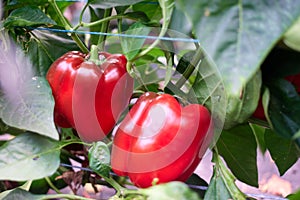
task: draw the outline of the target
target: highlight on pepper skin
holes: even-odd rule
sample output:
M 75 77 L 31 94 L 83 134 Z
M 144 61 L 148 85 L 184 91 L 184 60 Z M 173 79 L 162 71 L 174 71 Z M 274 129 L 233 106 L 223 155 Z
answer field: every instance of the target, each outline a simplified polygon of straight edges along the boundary
M 209 112 L 204 106 L 197 104 L 192 104 L 182 107 L 179 103 L 173 96 L 166 94 L 158 94 L 151 92 L 145 92 L 134 105 L 121 123 L 115 135 L 113 143 L 111 161 L 112 168 L 115 173 L 121 176 L 128 176 L 133 183 L 139 187 L 147 187 L 151 186 L 154 179 L 156 179 L 158 184 L 175 180 L 184 181 L 191 175 L 200 162 L 203 155 L 199 155 L 200 150 L 202 150 L 202 144 L 207 135 L 210 135 L 213 130 L 211 116 Z
M 83 141 L 88 142 L 93 142 L 102 140 L 113 128 L 121 114 L 127 107 L 133 91 L 133 80 L 126 71 L 126 65 L 127 61 L 124 55 L 120 54 L 111 54 L 104 52 L 96 52 L 96 58 L 76 51 L 72 51 L 65 54 L 58 59 L 51 65 L 47 75 L 47 79 L 51 87 L 55 102 L 54 120 L 57 125 L 66 128 L 72 127 L 77 130 L 78 134 Z

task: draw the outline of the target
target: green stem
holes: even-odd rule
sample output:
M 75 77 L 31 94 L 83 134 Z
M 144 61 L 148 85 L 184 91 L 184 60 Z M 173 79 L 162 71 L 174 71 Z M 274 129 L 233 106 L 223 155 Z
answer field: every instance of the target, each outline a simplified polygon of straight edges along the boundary
M 83 27 L 90 27 L 95 26 L 101 24 L 105 22 L 107 22 L 111 20 L 118 19 L 120 19 L 124 17 L 123 15 L 116 15 L 112 16 L 106 17 L 96 21 L 90 23 L 86 23 L 82 22 L 81 25 Z
M 99 35 L 98 43 L 97 45 L 99 50 L 102 51 L 103 51 L 105 46 L 105 42 L 104 42 L 106 38 L 106 36 L 104 35 Z M 100 33 L 106 33 L 108 29 L 109 24 L 109 20 L 107 20 L 103 22 L 101 26 Z M 103 18 L 106 19 L 104 18 L 109 18 L 109 16 L 111 16 L 112 11 L 111 7 L 110 9 L 106 9 L 104 12 L 104 14 Z
M 204 56 L 203 52 L 201 48 L 198 48 L 194 56 L 193 57 L 193 58 L 182 75 L 182 77 L 177 81 L 176 86 L 176 87 L 181 88 L 184 84 L 189 78 L 195 69 L 196 66 L 199 62 Z
M 60 194 L 62 194 L 60 190 L 53 184 L 49 177 L 45 177 L 45 179 L 48 184 L 51 188 L 52 189 L 57 193 Z
M 127 189 L 118 184 L 113 178 L 109 177 L 103 177 L 104 180 L 108 183 L 116 190 L 116 194 L 114 195 L 119 196 L 124 193 L 124 192 L 129 189 Z
M 134 61 L 150 52 L 160 41 L 160 39 L 159 38 L 164 36 L 166 33 L 168 29 L 168 23 L 166 23 L 166 20 L 164 15 L 164 23 L 163 21 L 162 27 L 159 34 L 157 39 L 147 48 L 141 52 L 134 58 L 131 60 Z
M 85 11 L 88 7 L 89 6 L 89 2 L 87 2 L 81 12 L 79 18 L 79 22 L 82 23 L 83 17 L 83 15 Z
M 61 11 L 57 5 L 55 0 L 49 0 L 49 2 L 54 9 L 59 18 L 61 22 L 64 26 L 66 30 L 72 30 L 72 28 L 70 24 L 66 19 Z M 72 38 L 76 43 L 83 53 L 87 53 L 89 52 L 87 48 L 84 44 L 80 39 L 77 34 L 73 33 L 71 33 L 71 36 Z
M 90 52 L 90 56 L 89 61 L 90 61 L 96 64 L 96 65 L 100 65 L 101 63 L 100 59 L 99 61 L 98 47 L 96 45 L 92 45 L 91 48 Z

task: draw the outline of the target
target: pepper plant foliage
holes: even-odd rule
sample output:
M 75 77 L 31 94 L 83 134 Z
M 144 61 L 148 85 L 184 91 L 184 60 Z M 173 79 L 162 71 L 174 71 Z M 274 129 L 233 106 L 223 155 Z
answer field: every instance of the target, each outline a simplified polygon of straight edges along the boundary
M 86 199 L 78 193 L 78 188 L 87 184 L 101 184 L 112 188 L 117 192 L 110 199 L 247 199 L 235 184 L 236 179 L 258 188 L 257 147 L 263 152 L 269 151 L 282 176 L 298 160 L 300 153 L 300 87 L 299 34 L 295 30 L 299 29 L 300 2 L 289 1 L 253 0 L 238 1 L 178 0 L 156 0 L 152 1 L 136 0 L 125 1 L 107 0 L 103 1 L 95 0 L 87 1 L 73 14 L 74 18 L 70 20 L 63 15 L 66 10 L 78 3 L 68 1 L 42 0 L 7 0 L 1 2 L 0 67 L 0 197 L 10 199 L 25 197 L 29 199 L 46 199 L 57 198 Z M 138 97 L 147 92 L 166 93 L 175 97 L 182 104 L 201 104 L 209 110 L 214 124 L 214 135 L 203 139 L 202 155 L 208 147 L 213 153 L 214 172 L 211 180 L 207 183 L 196 175 L 191 176 L 185 183 L 176 181 L 156 185 L 160 180 L 153 179 L 153 187 L 141 189 L 128 189 L 129 179 L 120 177 L 113 173 L 110 165 L 112 145 L 115 131 L 111 131 L 102 141 L 87 143 L 81 140 L 76 131 L 76 125 L 69 128 L 58 127 L 53 118 L 55 103 L 46 75 L 52 63 L 67 52 L 78 51 L 88 54 L 92 45 L 96 45 L 99 51 L 105 51 L 111 54 L 124 54 L 127 59 L 126 71 L 134 80 L 134 89 L 128 109 L 114 122 L 116 130 Z M 83 168 L 79 171 L 69 165 L 71 160 L 77 162 Z M 63 194 L 58 190 L 64 187 L 68 187 L 74 194 Z M 205 193 L 195 187 L 208 185 Z M 44 194 L 50 189 L 54 190 L 58 194 Z M 57 180 L 62 181 L 63 185 L 58 185 Z M 257 112 L 261 113 L 259 118 Z

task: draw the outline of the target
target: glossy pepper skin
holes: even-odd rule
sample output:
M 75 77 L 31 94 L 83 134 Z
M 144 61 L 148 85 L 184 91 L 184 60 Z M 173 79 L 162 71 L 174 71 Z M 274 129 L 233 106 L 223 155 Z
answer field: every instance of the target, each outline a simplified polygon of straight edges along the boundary
M 184 181 L 191 175 L 198 165 L 208 145 L 203 145 L 203 142 L 206 137 L 211 137 L 212 131 L 212 123 L 210 113 L 204 106 L 197 104 L 192 104 L 182 107 L 179 103 L 173 96 L 166 94 L 158 94 L 151 92 L 147 92 L 140 97 L 134 105 L 121 123 L 115 135 L 112 150 L 111 163 L 113 171 L 120 176 L 128 176 L 136 186 L 145 188 L 151 186 L 154 180 L 158 184 L 176 180 L 179 181 Z
M 57 125 L 65 128 L 72 127 L 76 129 L 81 139 L 86 142 L 92 142 L 102 140 L 113 128 L 120 115 L 128 105 L 133 89 L 133 80 L 126 71 L 126 65 L 127 61 L 124 55 L 118 54 L 111 54 L 103 52 L 99 52 L 99 57 L 103 64 L 97 65 L 91 61 L 86 60 L 89 56 L 77 51 L 73 51 L 65 54 L 55 61 L 50 67 L 47 73 L 46 77 L 51 87 L 55 101 L 54 120 Z

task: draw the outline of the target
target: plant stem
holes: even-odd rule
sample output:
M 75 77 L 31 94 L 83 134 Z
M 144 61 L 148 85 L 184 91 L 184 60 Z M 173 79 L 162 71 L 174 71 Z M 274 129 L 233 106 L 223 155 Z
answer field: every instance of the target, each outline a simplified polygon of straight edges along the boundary
M 100 65 L 101 63 L 100 59 L 99 61 L 98 47 L 96 45 L 92 45 L 91 48 L 89 61 L 90 61 L 96 64 L 96 65 Z
M 45 179 L 48 184 L 51 188 L 52 189 L 56 192 L 56 193 L 61 194 L 60 190 L 53 184 L 49 177 L 45 177 Z
M 66 30 L 72 30 L 72 28 L 70 24 L 66 19 L 61 11 L 57 5 L 55 0 L 49 0 L 49 2 L 54 9 L 59 18 L 61 22 L 64 26 Z M 87 53 L 89 52 L 87 48 L 83 42 L 80 39 L 77 34 L 73 33 L 71 33 L 71 36 L 72 38 L 76 43 L 83 53 Z
M 201 48 L 198 48 L 196 51 L 195 56 L 194 54 L 193 58 L 186 69 L 182 75 L 182 77 L 177 81 L 176 86 L 176 87 L 181 88 L 184 84 L 189 78 L 195 69 L 195 67 L 204 56 L 203 52 Z
M 104 42 L 106 38 L 106 36 L 104 35 L 99 35 L 98 43 L 97 45 L 99 50 L 102 51 L 103 51 L 105 46 L 105 42 Z M 104 21 L 102 25 L 101 26 L 100 32 L 102 33 L 106 33 L 108 29 L 109 23 L 110 18 L 109 20 Z M 103 18 L 106 19 L 104 18 L 109 18 L 111 16 L 112 10 L 111 8 L 104 10 L 104 14 Z
M 118 19 L 120 19 L 124 17 L 123 15 L 116 15 L 112 16 L 106 17 L 96 21 L 90 23 L 86 23 L 82 22 L 81 25 L 83 27 L 90 27 L 95 26 L 101 24 L 105 22 L 107 22 L 111 20 Z M 105 16 L 105 13 L 104 14 Z
M 80 24 L 81 24 L 83 19 L 83 15 L 85 11 L 88 7 L 89 6 L 89 2 L 87 2 L 82 10 L 80 14 L 79 19 Z
M 113 178 L 109 177 L 102 177 L 105 181 L 111 185 L 116 191 L 116 194 L 114 195 L 119 196 L 125 192 L 123 191 L 129 190 L 125 188 L 118 184 Z

